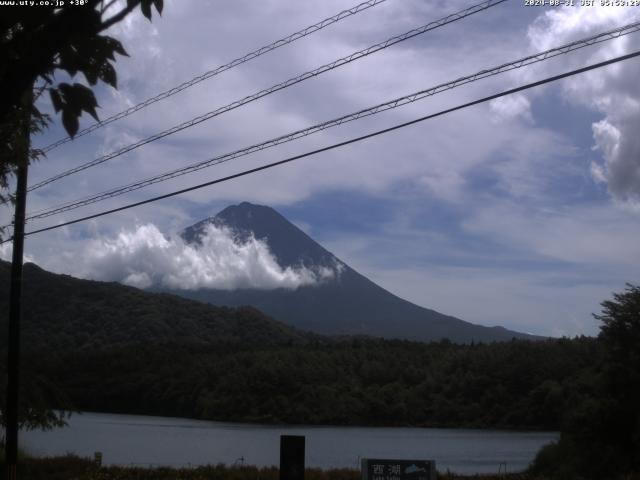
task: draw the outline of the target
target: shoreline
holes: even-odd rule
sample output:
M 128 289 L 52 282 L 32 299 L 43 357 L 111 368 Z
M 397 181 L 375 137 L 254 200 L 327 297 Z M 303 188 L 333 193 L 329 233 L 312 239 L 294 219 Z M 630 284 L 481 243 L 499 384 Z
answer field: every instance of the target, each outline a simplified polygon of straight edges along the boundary
M 71 478 L 75 480 L 216 480 L 279 480 L 279 467 L 231 466 L 220 464 L 179 468 L 165 467 L 121 466 L 108 466 L 98 467 L 92 459 L 73 455 L 38 458 L 26 456 L 19 463 L 18 474 L 31 480 L 61 480 Z M 465 475 L 438 471 L 437 476 L 438 480 L 496 480 L 500 479 L 521 480 L 548 480 L 543 477 L 535 477 L 525 472 Z M 335 469 L 305 468 L 305 480 L 361 480 L 360 470 L 347 468 Z
M 469 426 L 435 425 L 379 424 L 338 424 L 320 423 L 316 424 L 308 423 L 287 423 L 263 421 L 224 420 L 200 418 L 148 414 L 140 413 L 131 413 L 96 411 L 64 411 L 71 416 L 80 416 L 84 414 L 99 415 L 116 415 L 181 421 L 208 422 L 220 425 L 227 424 L 237 426 L 243 426 L 255 428 L 269 428 L 278 427 L 296 429 L 349 428 L 358 429 L 362 428 L 375 429 L 421 429 L 469 431 L 483 431 L 489 433 L 523 433 L 560 434 L 559 430 L 553 430 L 517 427 L 513 427 Z

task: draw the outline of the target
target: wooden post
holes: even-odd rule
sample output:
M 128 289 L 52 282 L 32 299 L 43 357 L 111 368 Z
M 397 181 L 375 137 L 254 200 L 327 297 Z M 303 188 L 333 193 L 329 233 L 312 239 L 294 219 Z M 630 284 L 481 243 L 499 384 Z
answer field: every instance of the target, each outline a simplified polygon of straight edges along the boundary
M 19 421 L 18 415 L 19 395 L 20 341 L 20 330 L 23 262 L 24 232 L 30 141 L 30 132 L 32 100 L 32 93 L 31 88 L 24 98 L 23 105 L 25 117 L 23 149 L 17 170 L 16 198 L 14 220 L 13 246 L 10 291 L 7 372 L 8 376 L 6 406 L 6 453 L 7 476 L 8 480 L 17 480 L 18 437 Z
M 304 480 L 305 466 L 305 436 L 300 436 L 282 435 L 280 438 L 280 469 L 279 480 Z

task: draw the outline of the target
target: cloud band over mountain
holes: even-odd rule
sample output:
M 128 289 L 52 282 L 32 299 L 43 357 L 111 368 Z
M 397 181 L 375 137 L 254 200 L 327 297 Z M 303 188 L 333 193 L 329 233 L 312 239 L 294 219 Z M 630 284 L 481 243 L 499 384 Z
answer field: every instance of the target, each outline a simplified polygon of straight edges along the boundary
M 244 241 L 237 240 L 229 229 L 212 225 L 207 227 L 200 244 L 188 244 L 178 236 L 167 237 L 153 224 L 140 225 L 134 231 L 122 231 L 114 238 L 93 239 L 77 254 L 63 254 L 59 260 L 68 263 L 66 270 L 74 276 L 96 280 L 115 281 L 141 288 L 147 288 L 152 286 L 186 290 L 209 289 L 231 290 L 244 288 L 263 289 L 285 288 L 289 289 L 318 284 L 333 278 L 339 274 L 339 270 L 326 267 L 291 267 L 281 268 L 266 243 L 251 236 Z

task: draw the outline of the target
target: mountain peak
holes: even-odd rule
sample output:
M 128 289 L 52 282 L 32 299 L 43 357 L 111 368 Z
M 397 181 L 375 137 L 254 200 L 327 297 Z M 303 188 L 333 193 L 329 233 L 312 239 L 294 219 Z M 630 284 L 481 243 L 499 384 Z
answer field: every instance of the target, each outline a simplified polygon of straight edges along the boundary
M 285 224 L 293 226 L 289 221 L 272 208 L 267 206 L 252 204 L 248 202 L 243 202 L 237 205 L 232 205 L 224 209 L 211 219 L 216 225 L 225 225 L 230 228 L 237 230 L 249 230 L 254 231 L 261 226 L 266 227 L 267 225 L 271 228 L 278 226 L 283 227 Z
M 329 252 L 271 207 L 244 202 L 237 205 L 228 206 L 213 217 L 206 219 L 187 228 L 180 234 L 187 243 L 198 243 L 209 225 L 231 229 L 238 241 L 245 242 L 252 236 L 266 243 L 281 267 L 314 266 L 336 266 L 337 259 Z
M 250 203 L 245 201 L 240 203 L 236 205 L 231 205 L 227 207 L 218 213 L 215 217 L 225 216 L 233 214 L 246 214 L 250 215 L 254 213 L 261 214 L 268 214 L 268 212 L 277 213 L 274 209 L 268 206 Z

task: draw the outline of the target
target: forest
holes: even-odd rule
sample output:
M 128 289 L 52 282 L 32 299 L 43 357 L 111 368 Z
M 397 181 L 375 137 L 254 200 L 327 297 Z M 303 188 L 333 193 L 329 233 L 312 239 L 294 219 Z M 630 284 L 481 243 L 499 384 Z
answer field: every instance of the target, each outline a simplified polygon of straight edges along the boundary
M 591 366 L 601 354 L 595 341 L 588 338 L 534 342 L 519 341 L 491 344 L 455 345 L 445 341 L 430 344 L 359 338 L 330 342 L 310 341 L 305 345 L 290 343 L 261 346 L 226 343 L 205 346 L 189 344 L 133 345 L 102 351 L 42 351 L 27 357 L 25 363 L 35 376 L 43 378 L 63 391 L 73 409 L 105 412 L 147 414 L 245 422 L 356 425 L 387 425 L 559 429 L 562 416 L 593 377 Z

